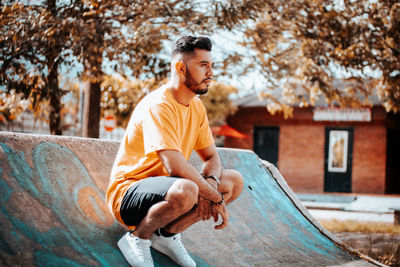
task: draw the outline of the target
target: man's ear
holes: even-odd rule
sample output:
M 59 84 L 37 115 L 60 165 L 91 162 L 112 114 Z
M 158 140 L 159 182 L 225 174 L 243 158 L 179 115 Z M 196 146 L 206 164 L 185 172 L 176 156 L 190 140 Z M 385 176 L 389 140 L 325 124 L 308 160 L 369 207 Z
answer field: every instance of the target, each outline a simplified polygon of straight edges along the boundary
M 186 67 L 183 61 L 176 61 L 174 66 L 175 68 L 176 73 L 179 75 L 184 75 L 186 70 Z

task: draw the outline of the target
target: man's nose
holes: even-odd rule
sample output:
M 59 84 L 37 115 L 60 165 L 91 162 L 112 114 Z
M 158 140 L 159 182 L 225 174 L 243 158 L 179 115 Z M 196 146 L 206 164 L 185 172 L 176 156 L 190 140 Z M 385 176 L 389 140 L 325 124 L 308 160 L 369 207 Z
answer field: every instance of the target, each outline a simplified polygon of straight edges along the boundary
M 208 78 L 209 77 L 212 77 L 213 75 L 213 71 L 212 67 L 209 67 L 206 74 Z

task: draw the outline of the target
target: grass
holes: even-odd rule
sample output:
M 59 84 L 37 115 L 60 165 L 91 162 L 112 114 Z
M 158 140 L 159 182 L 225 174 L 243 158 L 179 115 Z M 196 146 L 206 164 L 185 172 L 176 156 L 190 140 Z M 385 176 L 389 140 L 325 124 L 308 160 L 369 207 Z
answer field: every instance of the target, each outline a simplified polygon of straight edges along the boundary
M 325 227 L 328 231 L 333 232 L 349 232 L 372 233 L 382 233 L 396 235 L 400 235 L 400 225 L 396 225 L 392 223 L 372 222 L 364 222 L 352 220 L 347 220 L 343 221 L 334 219 L 332 220 L 319 220 L 320 224 Z
M 394 246 L 393 252 L 383 255 L 382 256 L 377 258 L 377 260 L 385 264 L 390 266 L 399 267 L 400 265 L 400 243 L 396 243 Z
M 362 233 L 368 237 L 364 242 L 363 247 L 357 248 L 356 242 L 350 238 L 347 241 L 343 240 L 345 243 L 376 260 L 393 267 L 400 267 L 400 242 L 394 242 L 388 247 L 380 247 L 378 253 L 376 249 L 372 247 L 377 244 L 371 244 L 374 242 L 371 234 L 386 234 L 386 236 L 394 236 L 400 235 L 400 225 L 396 225 L 392 223 L 372 222 L 364 222 L 352 220 L 347 220 L 343 221 L 334 219 L 332 220 L 319 220 L 320 224 L 326 228 L 326 229 L 334 234 L 340 233 L 351 236 L 351 233 Z M 367 243 L 365 247 L 365 242 Z

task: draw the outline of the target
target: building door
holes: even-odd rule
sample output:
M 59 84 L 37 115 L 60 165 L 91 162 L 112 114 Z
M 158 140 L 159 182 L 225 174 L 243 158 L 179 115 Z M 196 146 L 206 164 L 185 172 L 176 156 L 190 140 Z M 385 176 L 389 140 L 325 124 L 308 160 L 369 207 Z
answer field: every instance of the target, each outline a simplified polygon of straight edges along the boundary
M 324 192 L 351 192 L 351 184 L 352 158 L 353 136 L 353 128 L 335 128 L 327 127 L 325 133 L 325 169 Z
M 400 166 L 399 162 L 400 140 L 400 129 L 394 128 L 387 128 L 387 151 L 386 174 L 386 183 L 385 194 L 400 194 Z
M 254 146 L 254 151 L 260 158 L 265 160 L 273 164 L 278 168 L 278 155 L 279 133 L 279 127 L 255 127 L 254 132 L 254 142 L 253 148 Z

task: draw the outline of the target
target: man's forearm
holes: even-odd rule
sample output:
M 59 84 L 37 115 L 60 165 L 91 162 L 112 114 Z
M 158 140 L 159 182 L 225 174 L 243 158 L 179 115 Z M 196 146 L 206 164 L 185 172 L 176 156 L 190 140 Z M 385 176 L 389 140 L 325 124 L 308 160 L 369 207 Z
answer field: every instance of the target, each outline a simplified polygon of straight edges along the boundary
M 222 174 L 222 165 L 220 160 L 218 156 L 215 156 L 211 158 L 207 160 L 206 160 L 203 166 L 203 176 L 206 177 L 211 176 L 215 176 L 218 178 L 220 178 Z
M 194 182 L 198 185 L 199 189 L 199 195 L 204 198 L 214 202 L 218 202 L 221 200 L 221 196 L 219 192 L 211 185 L 205 180 L 193 165 L 186 161 L 186 164 L 181 164 L 183 165 L 179 172 L 179 177 L 187 178 L 188 179 Z
M 221 200 L 221 196 L 219 192 L 203 178 L 196 168 L 186 160 L 180 152 L 169 150 L 164 151 L 160 151 L 158 154 L 164 166 L 167 170 L 170 176 L 176 177 L 180 177 L 188 179 L 196 183 L 199 189 L 199 195 L 204 198 L 214 202 L 218 202 Z

